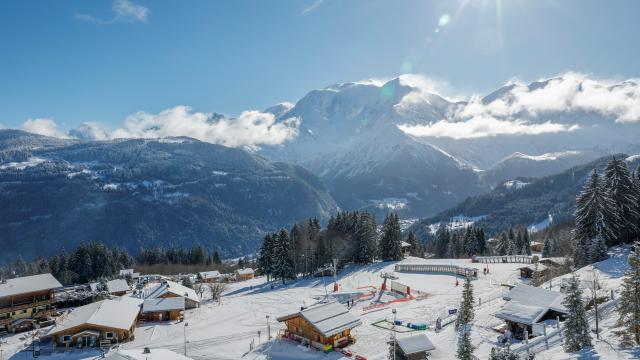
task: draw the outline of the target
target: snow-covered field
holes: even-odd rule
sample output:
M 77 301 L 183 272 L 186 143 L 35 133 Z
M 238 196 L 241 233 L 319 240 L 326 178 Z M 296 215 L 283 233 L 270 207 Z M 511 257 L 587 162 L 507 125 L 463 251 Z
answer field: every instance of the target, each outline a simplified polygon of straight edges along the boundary
M 185 323 L 141 323 L 135 334 L 135 340 L 120 346 L 125 349 L 138 349 L 144 347 L 169 349 L 179 353 L 184 353 L 185 341 L 188 356 L 194 359 L 267 359 L 269 353 L 272 359 L 347 359 L 338 353 L 324 354 L 285 340 L 266 342 L 268 321 L 272 337 L 285 327 L 276 321 L 276 317 L 298 311 L 301 306 L 310 306 L 332 293 L 333 283 L 331 278 L 304 279 L 286 284 L 274 283 L 274 288 L 267 284 L 263 276 L 252 280 L 230 284 L 220 305 L 207 300 L 199 308 L 187 311 Z M 457 308 L 462 290 L 462 280 L 456 287 L 456 278 L 450 275 L 397 273 L 398 281 L 411 287 L 412 291 L 429 294 L 424 299 L 395 303 L 377 311 L 365 312 L 364 307 L 376 302 L 379 296 L 358 302 L 351 312 L 362 320 L 363 324 L 352 331 L 358 341 L 348 349 L 371 360 L 386 359 L 390 331 L 371 325 L 382 319 L 392 320 L 392 308 L 397 309 L 397 318 L 406 321 L 427 323 L 432 328 L 426 332 L 436 347 L 429 359 L 451 359 L 455 358 L 456 336 L 452 326 L 446 326 L 439 334 L 432 331 L 436 318 L 446 317 L 448 309 Z M 520 282 L 518 268 L 523 264 L 490 264 L 488 276 L 479 271 L 479 279 L 473 282 L 476 301 L 476 318 L 473 326 L 472 341 L 477 348 L 475 354 L 481 359 L 487 357 L 499 334 L 492 329 L 503 322 L 492 315 L 505 303 L 502 297 L 505 287 L 500 284 L 514 284 Z M 594 348 L 582 354 L 567 354 L 562 350 L 559 336 L 549 338 L 549 351 L 543 341 L 532 347 L 537 359 L 558 359 L 577 358 L 624 359 L 637 357 L 637 354 L 620 350 L 610 329 L 616 318 L 613 304 L 601 306 L 605 315 L 601 323 L 603 340 L 594 341 Z M 338 279 L 343 294 L 362 287 L 368 291 L 372 285 L 379 289 L 382 281 L 379 274 L 392 271 L 395 263 L 388 262 L 362 266 L 349 266 L 340 273 Z M 617 289 L 626 266 L 627 250 L 613 250 L 611 258 L 595 266 L 605 289 Z M 24 354 L 11 355 L 25 342 L 23 334 L 4 338 L 8 343 L 2 345 L 5 358 L 20 359 Z M 482 269 L 485 264 L 473 264 L 468 260 L 447 260 L 410 258 L 402 261 L 408 263 L 452 264 Z M 54 359 L 92 359 L 98 354 L 85 352 L 44 357 Z M 592 266 L 578 271 L 586 282 L 593 276 Z M 561 280 L 555 278 L 550 284 L 557 291 Z M 393 298 L 387 294 L 380 299 L 384 301 Z M 513 348 L 518 349 L 522 344 L 516 344 Z

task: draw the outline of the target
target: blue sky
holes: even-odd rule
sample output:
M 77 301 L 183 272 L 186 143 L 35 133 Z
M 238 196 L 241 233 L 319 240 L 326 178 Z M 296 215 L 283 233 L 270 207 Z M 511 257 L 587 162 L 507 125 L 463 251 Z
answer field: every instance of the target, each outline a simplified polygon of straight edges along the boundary
M 0 1 L 0 125 L 19 128 L 29 118 L 53 118 L 61 129 L 71 129 L 86 121 L 100 122 L 110 129 L 119 126 L 127 116 L 138 111 L 154 113 L 180 105 L 187 105 L 204 112 L 219 112 L 235 116 L 244 110 L 265 108 L 280 101 L 296 101 L 308 91 L 335 83 L 414 72 L 449 83 L 451 93 L 488 93 L 513 77 L 529 80 L 552 76 L 570 70 L 608 78 L 639 78 L 640 24 L 640 1 L 549 1 L 545 0 L 405 1 L 350 0 L 206 1 L 31 1 Z

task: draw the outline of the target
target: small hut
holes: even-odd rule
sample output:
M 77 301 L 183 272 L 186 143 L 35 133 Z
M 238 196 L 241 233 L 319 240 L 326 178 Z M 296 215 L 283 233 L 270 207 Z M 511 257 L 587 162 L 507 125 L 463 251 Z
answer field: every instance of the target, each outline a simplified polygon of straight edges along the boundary
M 423 333 L 396 339 L 396 354 L 395 358 L 399 360 L 426 360 L 429 355 L 429 351 L 435 350 L 435 347 L 426 334 Z M 389 344 L 393 344 L 393 342 L 389 342 Z
M 525 331 L 532 336 L 538 335 L 533 332 L 533 325 L 545 320 L 560 318 L 564 319 L 569 312 L 563 304 L 565 294 L 523 284 L 519 284 L 510 290 L 504 298 L 508 302 L 494 315 L 498 318 L 505 320 L 507 327 L 516 338 L 524 339 Z
M 337 302 L 332 302 L 305 309 L 295 313 L 277 318 L 278 322 L 285 322 L 287 328 L 284 335 L 290 338 L 312 346 L 323 351 L 333 348 L 338 348 L 343 347 L 355 342 L 355 338 L 351 337 L 350 330 L 362 324 L 360 320 L 351 314 L 345 306 Z
M 141 319 L 148 321 L 176 321 L 180 319 L 185 309 L 185 299 L 182 297 L 170 297 L 168 298 L 157 298 L 145 300 L 142 307 Z
M 237 281 L 241 281 L 246 280 L 253 279 L 255 275 L 253 269 L 251 268 L 242 268 L 244 269 L 239 269 L 235 271 Z
M 548 275 L 549 271 L 550 271 L 548 267 L 540 263 L 537 263 L 518 268 L 520 271 L 520 276 L 525 279 L 530 279 L 536 276 L 544 276 Z
M 116 296 L 121 296 L 125 295 L 129 290 L 130 292 L 130 287 L 125 279 L 116 279 L 114 280 L 108 281 L 106 284 L 107 289 L 110 294 Z
M 203 283 L 210 283 L 217 282 L 221 280 L 221 275 L 219 271 L 215 270 L 211 271 L 202 272 L 198 273 L 198 280 Z

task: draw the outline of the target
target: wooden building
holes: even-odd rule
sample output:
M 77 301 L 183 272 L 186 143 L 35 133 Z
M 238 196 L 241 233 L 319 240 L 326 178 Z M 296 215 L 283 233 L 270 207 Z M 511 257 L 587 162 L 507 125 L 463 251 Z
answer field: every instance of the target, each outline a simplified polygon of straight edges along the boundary
M 530 246 L 530 248 L 531 252 L 536 253 L 540 253 L 542 252 L 544 247 L 544 243 L 542 242 L 531 241 Z
M 73 348 L 95 347 L 99 346 L 104 347 L 119 343 L 128 341 L 133 339 L 134 331 L 140 310 L 140 300 L 129 297 L 120 297 L 115 299 L 104 300 L 75 308 L 65 313 L 58 318 L 55 325 L 44 336 L 48 338 L 52 338 L 55 345 Z
M 180 297 L 185 299 L 185 308 L 190 309 L 199 307 L 200 300 L 196 292 L 192 289 L 172 281 L 164 280 L 162 282 L 154 286 L 146 292 L 145 299 L 162 298 L 169 298 Z
M 287 328 L 284 334 L 284 336 L 312 346 L 323 351 L 333 348 L 341 348 L 355 342 L 355 338 L 351 337 L 351 329 L 362 324 L 360 320 L 351 314 L 345 306 L 337 302 L 331 302 L 304 309 L 298 312 L 277 318 L 278 322 L 285 322 Z
M 401 247 L 403 255 L 403 257 L 409 257 L 411 252 L 411 244 L 405 241 L 402 241 L 401 243 Z
M 523 339 L 526 330 L 530 337 L 540 335 L 534 332 L 534 325 L 542 321 L 557 318 L 564 319 L 568 312 L 563 303 L 565 296 L 564 294 L 524 284 L 519 284 L 510 290 L 504 297 L 507 302 L 495 315 L 498 318 L 505 320 L 508 329 L 516 338 Z
M 42 274 L 37 275 L 4 280 L 0 283 L 0 332 L 10 331 L 15 332 L 27 330 L 33 328 L 40 321 L 48 319 L 55 310 L 56 298 L 55 300 L 54 290 L 63 286 L 50 274 Z
M 435 347 L 426 334 L 420 332 L 420 334 L 399 338 L 396 339 L 396 354 L 395 359 L 400 360 L 428 360 L 429 352 L 435 350 Z M 388 342 L 392 345 L 394 342 Z
M 222 276 L 219 271 L 215 270 L 211 271 L 202 272 L 198 273 L 198 278 L 199 282 L 206 283 L 210 283 L 217 282 L 221 280 Z
M 525 279 L 531 279 L 535 276 L 539 276 L 544 277 L 548 275 L 550 270 L 548 267 L 540 263 L 536 263 L 530 265 L 519 268 L 520 272 L 520 276 Z
M 185 307 L 185 299 L 182 297 L 170 297 L 168 298 L 162 298 L 146 299 L 143 304 L 140 318 L 147 321 L 176 321 L 182 318 Z
M 251 268 L 242 268 L 244 269 L 239 269 L 235 271 L 236 279 L 239 281 L 253 279 L 255 275 L 254 270 Z
M 111 295 L 118 296 L 122 296 L 124 295 L 131 290 L 126 280 L 122 279 L 116 279 L 114 280 L 108 281 L 106 284 L 107 290 Z

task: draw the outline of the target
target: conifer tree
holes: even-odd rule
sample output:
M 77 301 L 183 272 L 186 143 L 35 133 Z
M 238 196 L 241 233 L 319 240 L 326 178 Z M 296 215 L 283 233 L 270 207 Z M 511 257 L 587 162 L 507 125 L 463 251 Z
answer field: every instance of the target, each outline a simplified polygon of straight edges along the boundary
M 553 256 L 553 252 L 552 254 L 553 248 L 552 240 L 547 234 L 544 239 L 543 244 L 542 257 L 545 258 Z
M 529 231 L 525 226 L 523 229 L 523 243 L 521 253 L 524 255 L 531 255 L 531 241 L 529 233 Z
M 270 281 L 271 277 L 273 274 L 275 257 L 274 256 L 275 244 L 273 240 L 275 235 L 267 234 L 263 239 L 259 253 L 258 258 L 258 267 L 262 273 L 266 275 L 268 281 Z M 215 256 L 216 252 L 214 255 L 215 260 Z
M 281 279 L 283 284 L 285 284 L 287 278 L 291 278 L 295 277 L 294 271 L 294 267 L 291 249 L 291 244 L 289 235 L 285 229 L 282 229 L 277 235 L 274 253 L 275 260 L 274 263 L 274 269 L 273 273 L 274 277 Z
M 630 172 L 625 161 L 614 157 L 606 166 L 604 174 L 604 184 L 610 196 L 615 204 L 619 217 L 618 233 L 615 241 L 607 245 L 618 245 L 621 241 L 630 242 L 635 233 L 638 231 L 637 222 L 640 216 L 637 210 L 636 206 L 638 195 Z
M 363 212 L 359 214 L 355 214 L 355 227 L 356 247 L 354 256 L 354 260 L 356 263 L 367 264 L 373 262 L 377 254 L 377 236 L 375 219 L 373 215 L 367 212 Z
M 456 354 L 456 358 L 460 360 L 475 360 L 473 353 L 475 349 L 471 342 L 470 331 L 470 324 L 465 324 L 464 326 L 460 327 L 459 331 L 458 340 L 458 345 Z
M 463 285 L 462 298 L 458 311 L 458 313 L 455 322 L 455 328 L 459 330 L 459 327 L 464 326 L 470 323 L 474 318 L 474 304 L 473 285 L 470 277 L 466 277 Z
M 498 348 L 492 348 L 491 351 L 490 355 L 489 360 L 520 360 L 520 357 L 515 353 L 511 352 L 508 348 L 503 350 Z
M 497 243 L 496 250 L 498 256 L 507 255 L 509 250 L 509 240 L 506 233 L 502 232 L 499 239 Z
M 634 246 L 634 250 L 629 256 L 628 260 L 629 268 L 624 276 L 620 294 L 620 302 L 617 309 L 619 316 L 617 325 L 623 329 L 616 331 L 617 335 L 622 337 L 622 341 L 624 345 L 640 345 L 640 242 L 636 242 Z
M 379 245 L 380 256 L 383 261 L 402 260 L 402 250 L 401 246 L 402 238 L 399 222 L 397 215 L 390 213 L 385 217 L 382 230 L 382 236 Z
M 576 200 L 575 221 L 575 227 L 573 231 L 573 238 L 575 251 L 574 258 L 574 262 L 578 267 L 583 266 L 591 260 L 589 254 L 590 249 L 592 249 L 591 243 L 596 240 L 598 235 L 602 237 L 607 245 L 616 244 L 621 222 L 616 204 L 605 187 L 598 173 L 595 169 L 587 181 L 583 190 L 578 196 Z
M 578 276 L 574 274 L 568 281 L 568 288 L 563 305 L 567 308 L 568 312 L 564 333 L 565 339 L 564 347 L 566 352 L 576 352 L 585 347 L 591 346 L 590 326 L 587 319 L 585 307 L 582 296 L 582 289 L 580 288 Z
M 412 230 L 409 230 L 407 238 L 407 242 L 410 246 L 410 255 L 416 257 L 421 255 L 420 252 L 420 245 L 419 245 L 414 233 Z
M 450 233 L 447 227 L 444 223 L 441 223 L 438 228 L 436 232 L 435 247 L 434 251 L 435 257 L 440 258 L 445 258 L 447 255 L 447 251 L 449 246 L 451 242 L 451 238 Z

